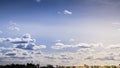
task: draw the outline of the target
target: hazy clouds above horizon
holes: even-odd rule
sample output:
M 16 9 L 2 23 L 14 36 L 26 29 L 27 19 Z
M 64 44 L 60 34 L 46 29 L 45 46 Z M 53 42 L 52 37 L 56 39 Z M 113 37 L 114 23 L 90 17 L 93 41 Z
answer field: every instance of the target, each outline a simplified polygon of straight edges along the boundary
M 120 55 L 119 51 L 120 49 L 120 17 L 120 0 L 0 0 L 0 64 L 6 64 L 11 62 L 15 63 L 19 63 L 24 62 L 24 63 L 33 61 L 39 63 L 46 64 L 45 61 L 49 64 L 73 65 L 80 65 L 85 63 L 90 64 L 118 64 L 120 59 L 119 57 Z M 81 61 L 83 62 L 78 62 L 77 60 Z M 5 58 L 7 57 L 8 59 Z M 39 57 L 37 58 L 34 57 Z M 19 59 L 24 59 L 22 60 Z

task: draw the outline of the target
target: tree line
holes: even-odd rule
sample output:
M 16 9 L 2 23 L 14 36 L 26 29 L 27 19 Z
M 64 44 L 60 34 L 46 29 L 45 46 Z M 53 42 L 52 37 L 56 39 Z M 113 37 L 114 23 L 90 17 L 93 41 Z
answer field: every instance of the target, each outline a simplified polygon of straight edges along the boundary
M 41 66 L 38 64 L 27 63 L 26 65 L 24 64 L 17 64 L 5 65 L 0 65 L 0 68 L 54 68 L 53 65 Z
M 11 65 L 0 65 L 0 68 L 55 68 L 54 66 L 49 64 L 45 66 L 41 66 L 38 64 L 27 63 L 27 64 L 11 64 Z M 89 65 L 84 65 L 84 68 L 120 68 L 120 67 L 117 67 L 118 66 L 112 65 L 112 66 L 89 66 Z M 58 65 L 56 65 L 56 68 L 76 68 L 76 66 L 58 66 Z M 83 67 L 79 67 L 79 68 L 83 68 Z M 78 68 L 78 67 L 77 68 Z

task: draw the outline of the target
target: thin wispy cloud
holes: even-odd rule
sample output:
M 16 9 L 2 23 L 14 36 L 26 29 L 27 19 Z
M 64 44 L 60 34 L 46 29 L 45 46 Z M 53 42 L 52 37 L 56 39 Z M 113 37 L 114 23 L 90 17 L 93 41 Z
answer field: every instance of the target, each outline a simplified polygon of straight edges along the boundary
M 66 14 L 71 15 L 72 13 L 72 12 L 68 10 L 64 10 L 63 13 Z
M 12 20 L 11 22 L 10 20 L 8 29 L 14 31 L 20 31 L 20 29 L 17 24 L 18 23 L 14 23 Z
M 117 29 L 117 31 L 120 31 L 120 29 Z
M 120 23 L 111 23 L 114 25 L 120 25 Z
M 59 11 L 56 13 L 61 14 L 70 15 L 74 13 L 68 10 L 62 10 L 64 11 Z
M 68 40 L 71 42 L 74 42 L 76 40 L 72 38 Z
M 71 48 L 82 48 L 80 49 L 84 48 L 82 49 L 86 48 L 84 49 L 89 48 L 90 48 L 102 46 L 103 45 L 98 43 L 98 44 L 91 43 L 91 44 L 84 43 L 72 44 L 66 44 L 58 42 L 59 43 L 57 43 L 54 45 L 50 47 L 54 49 L 58 49 Z

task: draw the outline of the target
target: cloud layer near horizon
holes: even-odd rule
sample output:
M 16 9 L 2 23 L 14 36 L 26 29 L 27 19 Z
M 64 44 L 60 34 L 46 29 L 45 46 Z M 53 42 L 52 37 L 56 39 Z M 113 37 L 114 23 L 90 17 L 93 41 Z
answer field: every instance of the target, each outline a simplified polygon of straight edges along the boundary
M 41 64 L 50 64 L 57 65 L 55 64 L 66 65 L 80 65 L 85 63 L 88 64 L 92 65 L 92 63 L 97 64 L 102 64 L 103 62 L 107 64 L 112 64 L 114 62 L 115 65 L 120 59 L 120 53 L 118 52 L 120 49 L 120 48 L 119 44 L 113 45 L 105 46 L 101 43 L 86 43 L 70 44 L 65 44 L 60 41 L 55 43 L 55 45 L 52 45 L 51 48 L 52 52 L 47 52 L 41 51 L 41 49 L 46 50 L 47 46 L 45 45 L 36 45 L 36 40 L 32 38 L 30 34 L 25 34 L 20 38 L 0 38 L 0 61 L 3 61 L 0 64 L 6 64 L 10 63 L 10 61 L 15 63 L 19 63 L 21 62 L 25 63 L 29 62 L 40 63 L 41 61 Z M 74 41 L 71 42 L 75 42 L 75 39 Z

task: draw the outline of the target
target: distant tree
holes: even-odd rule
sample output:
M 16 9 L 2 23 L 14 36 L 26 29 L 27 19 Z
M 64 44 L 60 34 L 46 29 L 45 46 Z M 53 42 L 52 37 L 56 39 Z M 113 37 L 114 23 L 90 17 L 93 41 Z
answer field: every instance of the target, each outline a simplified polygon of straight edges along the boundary
M 110 66 L 103 66 L 106 68 L 110 68 Z
M 36 68 L 36 65 L 35 65 L 31 63 L 27 63 L 27 64 L 26 68 Z
M 70 66 L 66 66 L 66 68 L 70 68 Z
M 89 68 L 89 66 L 85 64 L 84 65 L 85 68 Z
M 47 67 L 48 68 L 54 68 L 53 65 L 48 64 Z
M 64 68 L 64 66 L 60 66 L 57 68 Z
M 72 66 L 72 68 L 75 68 L 75 66 Z
M 94 66 L 91 66 L 91 68 L 94 68 Z
M 39 68 L 48 68 L 46 66 L 42 66 Z
M 38 64 L 37 63 L 36 68 L 40 68 L 40 65 Z
M 118 68 L 114 65 L 112 65 L 111 68 Z

